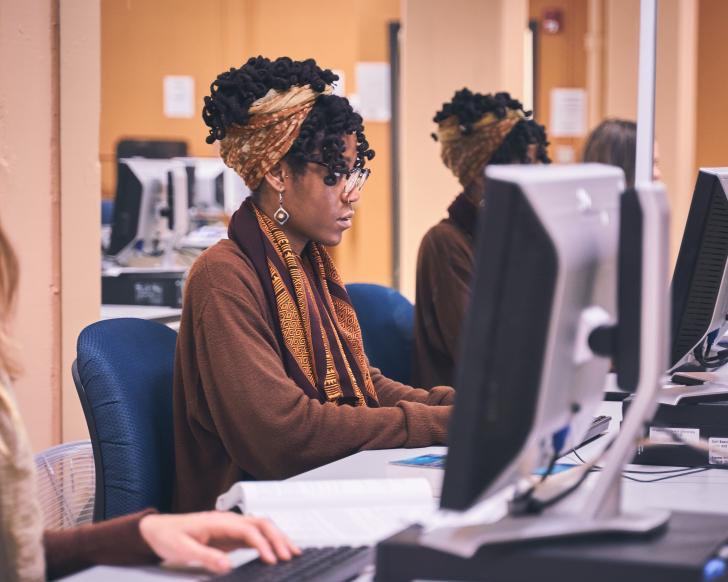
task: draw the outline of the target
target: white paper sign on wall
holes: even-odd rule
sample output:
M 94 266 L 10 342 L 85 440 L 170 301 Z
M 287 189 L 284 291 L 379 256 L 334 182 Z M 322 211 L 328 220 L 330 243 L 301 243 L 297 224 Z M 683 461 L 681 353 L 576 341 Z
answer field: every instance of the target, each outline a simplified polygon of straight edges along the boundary
M 169 118 L 191 118 L 195 116 L 195 87 L 194 78 L 190 76 L 168 75 L 163 78 L 163 85 L 164 115 Z
M 551 92 L 551 109 L 550 122 L 547 128 L 549 137 L 583 137 L 586 133 L 586 90 L 576 88 L 553 88 Z
M 365 121 L 388 122 L 391 118 L 391 97 L 390 64 L 385 62 L 358 62 L 356 66 L 356 84 L 357 94 L 354 100 L 357 109 Z

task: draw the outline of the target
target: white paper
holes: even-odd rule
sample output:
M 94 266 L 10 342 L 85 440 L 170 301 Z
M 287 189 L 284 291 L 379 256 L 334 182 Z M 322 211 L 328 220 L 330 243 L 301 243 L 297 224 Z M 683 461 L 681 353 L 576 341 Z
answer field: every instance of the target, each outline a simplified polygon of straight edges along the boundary
M 357 108 L 365 121 L 388 122 L 391 118 L 391 98 L 390 65 L 385 62 L 358 62 L 356 68 Z
M 264 512 L 255 512 L 254 515 L 263 516 L 269 519 L 300 547 L 318 547 L 336 545 L 372 545 L 415 523 L 420 523 L 428 519 L 435 511 L 435 500 L 431 499 L 424 503 L 413 503 L 401 506 L 336 508 L 325 509 L 317 508 L 294 510 L 268 510 Z
M 566 88 L 553 88 L 551 92 L 551 108 L 550 123 L 548 127 L 548 134 L 552 137 L 583 137 L 586 133 L 586 91 L 582 89 Z
M 423 478 L 409 479 L 377 479 L 302 481 L 238 482 L 226 493 L 218 498 L 217 509 L 224 510 L 237 505 L 246 514 L 268 517 L 296 543 L 304 547 L 347 544 L 352 545 L 372 545 L 411 524 L 428 519 L 435 510 L 436 505 L 429 482 Z
M 650 441 L 657 444 L 666 445 L 698 444 L 700 440 L 700 430 L 696 428 L 668 427 L 650 427 L 649 436 Z M 672 438 L 671 434 L 676 436 L 679 440 Z
M 339 77 L 338 80 L 333 83 L 334 95 L 340 96 L 342 97 L 346 96 L 345 73 L 342 69 L 332 69 L 332 72 Z
M 169 75 L 164 77 L 163 82 L 164 108 L 164 115 L 169 118 L 192 118 L 195 114 L 195 89 L 194 78 L 190 76 L 177 76 Z
M 711 437 L 709 440 L 709 464 L 718 464 L 723 465 L 728 464 L 728 438 L 716 437 Z

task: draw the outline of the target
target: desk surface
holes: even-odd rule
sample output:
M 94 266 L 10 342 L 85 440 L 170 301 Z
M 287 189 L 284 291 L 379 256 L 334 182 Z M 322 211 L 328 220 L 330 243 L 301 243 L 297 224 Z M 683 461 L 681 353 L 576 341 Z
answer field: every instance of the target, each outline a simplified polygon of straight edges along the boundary
M 182 310 L 181 308 L 177 308 L 161 306 L 128 305 L 102 304 L 100 314 L 102 320 L 133 317 L 163 323 L 176 330 L 178 329 Z
M 623 500 L 625 509 L 656 507 L 686 511 L 728 513 L 728 470 L 713 469 L 707 471 L 651 483 L 638 483 L 623 478 Z M 293 477 L 297 480 L 424 477 L 430 481 L 435 496 L 439 497 L 443 474 L 440 469 L 395 466 L 389 462 L 429 453 L 444 453 L 447 447 L 429 447 L 417 449 L 398 449 L 365 451 Z M 136 568 L 103 567 L 93 568 L 64 580 L 68 582 L 88 582 L 100 580 L 111 582 L 126 580 L 133 582 L 158 582 L 174 580 L 187 581 L 206 580 L 206 576 L 199 574 L 184 574 L 154 567 Z M 599 413 L 612 416 L 611 430 L 616 430 L 621 420 L 621 402 L 603 402 Z M 599 439 L 580 449 L 580 455 L 587 460 L 599 452 L 604 443 Z M 665 468 L 629 465 L 626 470 L 659 471 Z M 644 479 L 655 478 L 644 474 L 632 474 L 636 478 Z M 239 555 L 242 560 L 249 555 L 249 550 L 243 550 Z M 568 456 L 564 459 L 578 463 L 578 459 Z

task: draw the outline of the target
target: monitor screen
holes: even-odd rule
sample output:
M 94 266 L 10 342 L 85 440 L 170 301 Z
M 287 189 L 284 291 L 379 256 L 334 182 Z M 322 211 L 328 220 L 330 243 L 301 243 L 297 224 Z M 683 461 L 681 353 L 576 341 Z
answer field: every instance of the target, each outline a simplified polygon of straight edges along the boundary
M 589 331 L 616 318 L 616 282 L 620 200 L 625 178 L 619 168 L 594 164 L 562 166 L 489 166 L 486 172 L 484 208 L 480 216 L 476 246 L 475 272 L 455 383 L 456 399 L 449 435 L 449 447 L 441 501 L 442 508 L 461 510 L 530 474 L 536 467 L 547 465 L 557 447 L 566 447 L 583 436 L 602 397 L 609 359 L 592 354 L 588 346 Z M 557 444 L 555 434 L 568 435 Z
M 188 178 L 189 206 L 201 210 L 213 210 L 222 211 L 229 215 L 239 208 L 240 204 L 250 193 L 241 178 L 219 158 L 185 157 L 179 159 L 186 166 Z
M 728 246 L 728 168 L 701 168 L 696 183 L 672 280 L 672 340 L 670 354 L 670 364 L 673 369 L 704 370 L 721 366 L 728 361 L 711 353 L 713 346 L 728 330 L 728 274 L 727 270 Z
M 184 166 L 178 161 L 137 158 L 120 159 L 111 236 L 107 254 L 115 257 L 122 262 L 136 250 L 149 254 L 160 253 L 170 249 L 178 239 L 186 235 L 189 225 L 187 199 L 187 180 Z

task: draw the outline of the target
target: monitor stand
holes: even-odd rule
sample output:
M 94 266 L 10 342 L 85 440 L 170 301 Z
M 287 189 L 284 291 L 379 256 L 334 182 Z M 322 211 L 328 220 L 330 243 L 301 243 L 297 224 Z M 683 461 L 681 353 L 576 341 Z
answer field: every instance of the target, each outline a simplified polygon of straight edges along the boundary
M 722 401 L 728 401 L 728 363 L 721 367 L 708 371 L 692 371 L 672 370 L 671 382 L 665 384 L 659 395 L 659 404 L 675 405 L 691 403 Z

